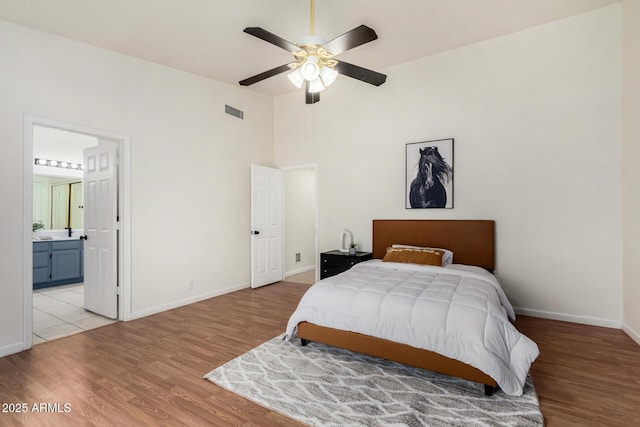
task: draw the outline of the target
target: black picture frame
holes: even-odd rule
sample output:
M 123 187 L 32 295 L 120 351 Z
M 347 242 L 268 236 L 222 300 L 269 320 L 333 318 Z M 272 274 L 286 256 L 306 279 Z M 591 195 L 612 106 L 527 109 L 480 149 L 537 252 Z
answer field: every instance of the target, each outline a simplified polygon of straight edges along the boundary
M 453 189 L 454 175 L 454 138 L 448 138 L 421 142 L 407 143 L 405 151 L 406 166 L 405 173 L 405 209 L 439 208 L 452 209 L 454 205 Z

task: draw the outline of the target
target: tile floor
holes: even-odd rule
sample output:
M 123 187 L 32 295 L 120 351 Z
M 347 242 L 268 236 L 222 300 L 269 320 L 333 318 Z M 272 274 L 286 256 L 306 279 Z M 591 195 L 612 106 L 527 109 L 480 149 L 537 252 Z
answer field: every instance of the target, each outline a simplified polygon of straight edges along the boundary
M 51 340 L 78 333 L 116 322 L 116 320 L 109 319 L 90 312 L 84 309 L 84 287 L 82 283 L 33 290 L 33 345 Z

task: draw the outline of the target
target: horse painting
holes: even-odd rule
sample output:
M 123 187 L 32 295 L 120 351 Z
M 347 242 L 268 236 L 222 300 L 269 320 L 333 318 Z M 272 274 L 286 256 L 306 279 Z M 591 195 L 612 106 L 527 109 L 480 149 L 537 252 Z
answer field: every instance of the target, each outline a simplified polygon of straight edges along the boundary
M 452 178 L 453 171 L 451 166 L 442 158 L 436 146 L 428 146 L 423 148 L 419 149 L 420 158 L 418 164 L 418 172 L 416 177 L 411 183 L 410 187 L 409 200 L 411 208 L 445 208 L 447 203 L 447 193 L 445 188 Z

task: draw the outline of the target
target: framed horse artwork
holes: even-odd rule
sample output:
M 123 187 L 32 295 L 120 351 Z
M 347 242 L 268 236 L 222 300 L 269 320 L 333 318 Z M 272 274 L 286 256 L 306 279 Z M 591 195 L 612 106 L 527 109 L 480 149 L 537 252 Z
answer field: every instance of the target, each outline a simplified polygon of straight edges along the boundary
M 453 172 L 454 138 L 412 143 L 406 144 L 406 190 L 405 205 L 406 209 L 421 208 L 453 208 Z

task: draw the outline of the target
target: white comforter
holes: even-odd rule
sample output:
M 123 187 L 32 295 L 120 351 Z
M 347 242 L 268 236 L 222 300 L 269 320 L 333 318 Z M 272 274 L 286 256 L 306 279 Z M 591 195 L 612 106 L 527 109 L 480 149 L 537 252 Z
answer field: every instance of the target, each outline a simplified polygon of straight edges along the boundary
M 371 260 L 356 265 L 344 273 L 322 280 L 314 285 L 306 292 L 289 321 L 285 338 L 290 340 L 295 334 L 297 324 L 306 321 L 322 326 L 365 334 L 432 351 L 473 366 L 491 376 L 506 394 L 521 396 L 529 367 L 539 354 L 537 345 L 517 330 L 508 320 L 515 318 L 514 311 L 494 275 L 478 267 L 455 265 L 442 267 L 386 262 Z

